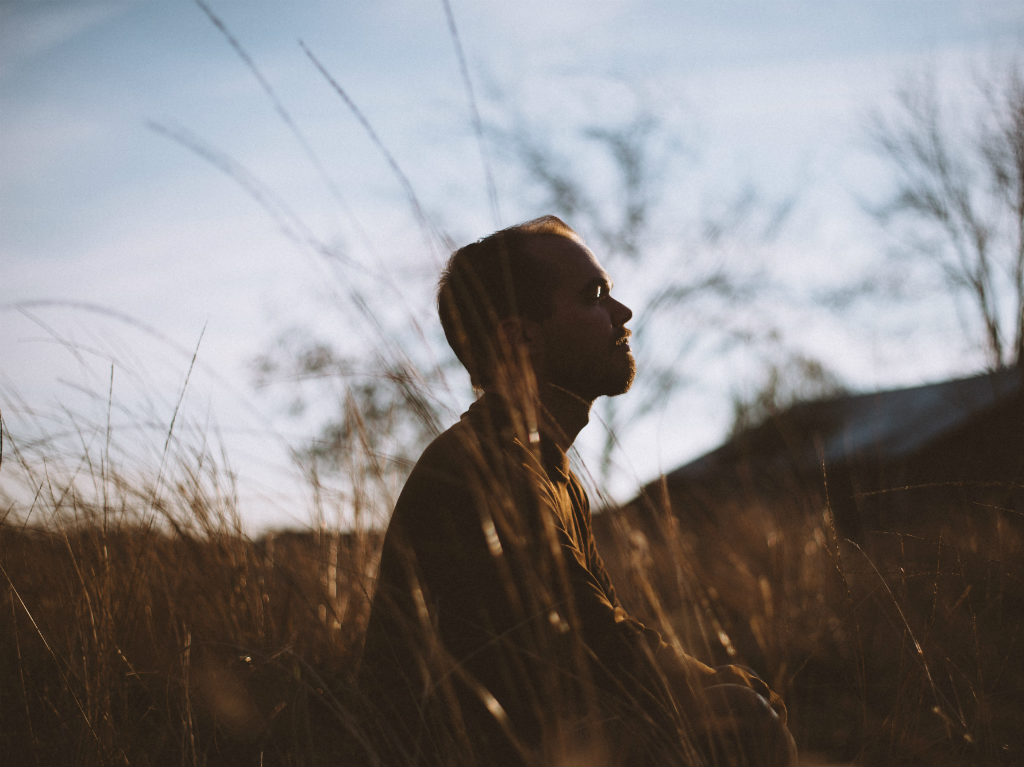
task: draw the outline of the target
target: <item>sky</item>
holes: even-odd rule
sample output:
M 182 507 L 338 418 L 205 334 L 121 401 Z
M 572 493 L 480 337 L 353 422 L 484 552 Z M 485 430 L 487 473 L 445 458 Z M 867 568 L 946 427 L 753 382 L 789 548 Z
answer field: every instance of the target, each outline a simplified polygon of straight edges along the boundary
M 286 395 L 254 388 L 250 362 L 290 327 L 362 352 L 380 347 L 394 328 L 416 323 L 431 360 L 448 356 L 433 327 L 430 299 L 446 242 L 465 243 L 510 223 L 546 213 L 491 142 L 480 145 L 443 2 L 216 2 L 207 5 L 259 71 L 258 78 L 202 6 L 192 2 L 5 2 L 0 5 L 0 401 L 9 441 L 25 446 L 44 433 L 72 435 L 71 456 L 117 435 L 125 468 L 138 458 L 160 465 L 170 427 L 223 443 L 252 524 L 308 524 L 311 507 L 289 452 L 310 439 L 316 420 L 289 418 Z M 800 190 L 784 234 L 763 257 L 777 273 L 808 282 L 849 274 L 883 250 L 855 201 L 877 189 L 883 176 L 863 151 L 864 116 L 907 72 L 935 69 L 949 89 L 964 88 L 967 64 L 1019 46 L 1024 23 L 1022 2 L 646 2 L 640 1 L 450 2 L 480 113 L 488 124 L 509 127 L 517 115 L 551 142 L 571 146 L 581 124 L 618 124 L 646 104 L 699 160 L 685 192 L 670 177 L 664 191 L 668 209 L 707 205 L 748 183 L 777 199 Z M 938 300 L 903 312 L 892 306 L 883 325 L 872 316 L 774 316 L 856 390 L 908 385 L 977 371 L 982 360 L 960 337 L 955 308 Z M 640 485 L 716 446 L 728 425 L 731 399 L 753 367 L 709 359 L 703 377 L 629 438 L 612 494 L 624 500 Z M 444 396 L 453 418 L 469 402 L 466 382 L 456 381 Z M 427 232 L 409 200 L 411 188 L 434 234 Z M 485 166 L 495 180 L 497 211 L 488 199 Z M 316 66 L 320 64 L 359 111 L 354 112 Z M 627 303 L 643 294 L 617 281 Z M 9 466 L 0 468 L 0 484 L 13 482 Z M 355 291 L 367 301 L 363 308 L 348 305 Z

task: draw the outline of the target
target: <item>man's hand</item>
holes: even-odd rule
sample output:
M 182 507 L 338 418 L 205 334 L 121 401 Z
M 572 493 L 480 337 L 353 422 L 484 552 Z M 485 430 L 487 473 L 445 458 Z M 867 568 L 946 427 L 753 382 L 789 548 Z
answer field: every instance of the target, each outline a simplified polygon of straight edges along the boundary
M 715 667 L 713 677 L 705 682 L 706 687 L 721 685 L 738 685 L 748 687 L 763 698 L 773 709 L 783 725 L 788 723 L 788 713 L 784 702 L 780 696 L 774 691 L 759 677 L 751 671 L 742 667 L 733 665 Z
M 767 699 L 746 684 L 718 684 L 704 689 L 698 716 L 691 723 L 691 735 L 697 747 L 711 764 L 750 765 L 796 765 L 797 753 L 795 742 L 784 721 Z

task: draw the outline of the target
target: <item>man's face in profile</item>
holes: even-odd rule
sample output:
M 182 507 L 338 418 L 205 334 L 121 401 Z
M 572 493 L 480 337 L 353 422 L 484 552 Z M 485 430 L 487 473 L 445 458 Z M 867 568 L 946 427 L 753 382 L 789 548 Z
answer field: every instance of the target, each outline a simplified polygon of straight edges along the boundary
M 603 395 L 618 395 L 628 390 L 635 375 L 635 361 L 628 343 L 630 332 L 624 326 L 632 316 L 631 310 L 610 296 L 611 281 L 588 248 L 571 239 L 553 235 L 538 236 L 536 254 L 547 262 L 553 286 L 551 296 L 552 313 L 540 323 L 541 346 L 538 356 L 539 372 L 547 382 L 564 388 L 589 402 Z

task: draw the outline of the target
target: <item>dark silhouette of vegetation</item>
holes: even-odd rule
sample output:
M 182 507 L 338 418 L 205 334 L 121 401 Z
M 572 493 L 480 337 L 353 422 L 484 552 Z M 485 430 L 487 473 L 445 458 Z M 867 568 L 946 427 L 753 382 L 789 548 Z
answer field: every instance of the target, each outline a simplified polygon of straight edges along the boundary
M 0 759 L 5 763 L 185 764 L 230 763 L 297 764 L 378 763 L 367 736 L 368 722 L 352 683 L 379 553 L 379 533 L 319 528 L 249 537 L 238 526 L 241 510 L 211 455 L 182 455 L 176 434 L 165 465 L 121 474 L 101 459 L 107 445 L 84 446 L 81 456 L 49 454 L 45 483 L 27 461 L 30 451 L 5 430 L 0 532 L 0 589 L 8 618 L 0 624 Z M 647 616 L 668 636 L 716 661 L 756 666 L 787 699 L 792 729 L 807 763 L 1014 764 L 1024 758 L 1018 723 L 1024 715 L 1024 676 L 1017 661 L 1024 650 L 1018 624 L 1024 598 L 1018 563 L 1024 555 L 1024 534 L 1018 517 L 1004 509 L 963 506 L 954 494 L 888 490 L 906 510 L 907 526 L 850 543 L 837 537 L 824 485 L 791 477 L 789 491 L 765 505 L 752 485 L 745 499 L 702 520 L 655 499 L 655 514 L 603 513 L 595 518 L 599 544 L 628 610 Z M 38 491 L 26 499 L 10 492 L 16 481 Z
M 977 100 L 966 105 L 955 100 L 933 73 L 909 79 L 896 93 L 892 104 L 874 110 L 869 134 L 876 152 L 892 173 L 895 186 L 890 198 L 873 211 L 883 226 L 897 237 L 897 253 L 917 259 L 938 275 L 953 298 L 965 300 L 970 308 L 969 334 L 977 336 L 989 366 L 994 369 L 1020 362 L 1024 348 L 1024 73 L 1018 60 L 976 76 Z
M 764 378 L 757 389 L 747 396 L 735 395 L 733 399 L 733 421 L 730 431 L 732 436 L 758 425 L 795 404 L 834 396 L 847 392 L 842 382 L 819 361 L 802 355 L 795 355 L 776 363 L 769 364 Z

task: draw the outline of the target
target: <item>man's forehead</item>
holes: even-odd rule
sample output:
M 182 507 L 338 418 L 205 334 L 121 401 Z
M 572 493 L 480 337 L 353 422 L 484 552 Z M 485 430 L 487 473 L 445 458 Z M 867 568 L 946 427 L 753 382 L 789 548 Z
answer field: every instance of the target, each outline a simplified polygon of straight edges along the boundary
M 567 283 L 571 286 L 576 283 L 581 287 L 596 281 L 610 284 L 611 280 L 594 255 L 582 242 L 557 235 L 545 235 L 542 243 L 538 241 L 537 255 L 543 259 L 551 271 L 551 277 L 557 280 L 559 284 Z

